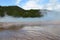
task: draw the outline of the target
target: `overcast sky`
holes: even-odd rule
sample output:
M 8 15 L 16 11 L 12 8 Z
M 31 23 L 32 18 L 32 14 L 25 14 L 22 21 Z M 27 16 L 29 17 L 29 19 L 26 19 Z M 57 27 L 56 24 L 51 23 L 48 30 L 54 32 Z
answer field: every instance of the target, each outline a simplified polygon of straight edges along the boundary
M 13 5 L 17 5 L 25 9 L 43 9 L 56 10 L 60 10 L 60 0 L 0 0 L 0 5 L 4 6 Z

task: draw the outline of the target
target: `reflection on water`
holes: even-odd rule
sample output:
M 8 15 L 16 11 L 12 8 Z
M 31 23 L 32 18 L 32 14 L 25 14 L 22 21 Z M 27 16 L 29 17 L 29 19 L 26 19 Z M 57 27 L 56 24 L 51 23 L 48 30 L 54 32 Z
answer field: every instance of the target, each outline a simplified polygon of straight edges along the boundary
M 24 30 L 37 30 L 46 31 L 52 33 L 59 35 L 60 35 L 60 25 L 47 25 L 43 26 L 32 26 L 24 27 Z
M 54 37 L 55 37 L 54 35 L 60 36 L 60 27 L 59 26 L 49 25 L 49 26 L 46 25 L 46 26 L 26 26 L 21 29 L 18 30 L 3 30 L 3 31 L 0 31 L 0 40 L 17 40 L 17 39 L 22 40 L 22 39 L 25 40 L 25 39 L 31 39 L 32 40 L 32 38 L 35 40 L 35 37 L 37 39 L 37 37 L 38 37 L 38 40 L 39 40 L 39 38 L 42 40 L 43 37 L 45 37 L 46 38 L 46 37 L 51 37 L 49 35 L 52 35 L 51 38 L 54 38 L 55 39 Z M 49 33 L 52 33 L 52 34 L 49 34 Z M 60 37 L 57 37 L 57 39 Z M 52 35 L 53 33 L 54 35 Z M 41 36 L 40 38 L 39 36 Z M 54 36 L 54 37 L 52 37 L 52 36 Z M 36 37 L 36 36 L 38 36 Z M 47 33 L 46 32 L 47 32 Z M 44 36 L 43 36 L 44 35 Z M 48 35 L 48 36 L 47 35 Z M 45 36 L 46 36 L 46 37 Z M 42 37 L 42 38 L 41 37 Z M 48 39 L 48 38 L 47 38 Z M 45 39 L 44 39 L 45 40 Z

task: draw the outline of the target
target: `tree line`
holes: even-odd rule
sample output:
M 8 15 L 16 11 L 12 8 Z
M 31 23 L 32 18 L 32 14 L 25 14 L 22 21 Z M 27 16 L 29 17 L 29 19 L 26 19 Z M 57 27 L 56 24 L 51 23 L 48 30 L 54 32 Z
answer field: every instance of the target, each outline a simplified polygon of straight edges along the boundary
M 20 7 L 16 6 L 0 6 L 0 17 L 4 17 L 5 13 L 5 11 L 7 15 L 15 17 L 39 17 L 43 16 L 40 11 L 41 10 L 30 9 L 32 10 L 25 10 Z

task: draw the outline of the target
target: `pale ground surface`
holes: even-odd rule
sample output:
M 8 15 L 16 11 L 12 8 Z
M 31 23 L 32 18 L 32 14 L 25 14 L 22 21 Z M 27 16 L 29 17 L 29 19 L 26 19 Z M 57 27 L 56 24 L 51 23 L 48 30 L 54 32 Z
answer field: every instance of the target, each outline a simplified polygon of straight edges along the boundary
M 0 31 L 0 40 L 60 40 L 60 25 L 42 25 L 40 26 L 25 26 L 24 28 L 17 30 L 6 30 Z M 13 24 L 15 23 L 8 23 L 10 24 L 6 23 L 2 25 L 1 25 L 1 22 L 0 24 L 1 26 L 5 27 L 4 26 L 6 27 L 7 25 L 7 27 L 14 24 L 15 26 L 15 24 L 18 25 L 16 24 L 20 25 L 17 23 Z M 24 25 L 26 25 L 25 23 Z M 22 24 L 22 23 L 21 22 L 21 24 Z

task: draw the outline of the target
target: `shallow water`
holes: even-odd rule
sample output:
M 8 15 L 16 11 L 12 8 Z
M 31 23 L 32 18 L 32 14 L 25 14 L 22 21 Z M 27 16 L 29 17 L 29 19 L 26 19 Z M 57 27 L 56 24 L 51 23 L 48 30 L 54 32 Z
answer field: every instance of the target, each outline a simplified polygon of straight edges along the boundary
M 0 31 L 0 40 L 29 40 L 27 39 L 32 40 L 37 40 L 35 39 L 39 40 L 54 40 L 52 39 L 56 40 L 60 40 L 60 27 L 55 25 L 51 25 L 47 26 L 48 25 L 44 26 L 26 26 L 21 29 L 17 30 L 6 30 Z M 47 37 L 48 37 L 48 38 L 47 39 Z M 49 39 L 49 38 L 50 38 L 51 39 Z
M 33 40 L 41 40 L 39 39 L 44 40 L 49 40 L 47 39 L 51 40 L 60 40 L 59 38 L 60 38 L 60 37 L 58 37 L 56 39 L 55 35 L 58 36 L 60 36 L 60 25 L 43 25 L 39 26 L 26 26 L 19 30 L 6 30 L 0 31 L 0 40 L 18 40 L 16 39 L 21 40 L 30 40 L 28 39 Z M 34 22 L 32 21 L 37 22 L 35 21 L 47 22 L 59 23 L 60 19 L 60 13 L 58 12 L 59 13 L 55 12 L 48 12 L 48 13 L 43 16 L 45 17 L 37 18 L 16 18 L 6 15 L 6 16 L 2 18 L 0 16 L 0 22 Z M 57 22 L 57 21 L 58 21 L 59 22 Z M 42 36 L 42 34 L 43 34 L 43 35 Z M 45 34 L 46 34 L 46 35 L 45 36 Z M 53 34 L 53 35 L 52 36 L 52 34 Z M 53 36 L 55 37 L 52 37 Z M 47 38 L 47 37 L 48 37 L 49 38 Z M 55 39 L 53 39 L 53 38 L 54 38 Z

